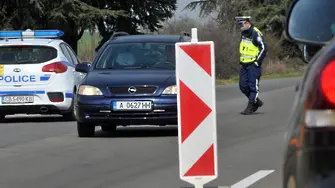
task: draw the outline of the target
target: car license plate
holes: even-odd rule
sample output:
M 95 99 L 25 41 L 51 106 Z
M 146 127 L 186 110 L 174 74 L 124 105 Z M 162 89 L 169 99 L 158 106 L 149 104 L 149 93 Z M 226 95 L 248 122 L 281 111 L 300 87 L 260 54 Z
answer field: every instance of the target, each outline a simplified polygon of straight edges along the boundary
M 34 96 L 2 96 L 2 104 L 14 104 L 29 103 L 33 103 L 34 101 Z
M 150 101 L 116 101 L 118 102 L 113 102 L 113 110 L 151 110 L 152 108 L 152 102 Z

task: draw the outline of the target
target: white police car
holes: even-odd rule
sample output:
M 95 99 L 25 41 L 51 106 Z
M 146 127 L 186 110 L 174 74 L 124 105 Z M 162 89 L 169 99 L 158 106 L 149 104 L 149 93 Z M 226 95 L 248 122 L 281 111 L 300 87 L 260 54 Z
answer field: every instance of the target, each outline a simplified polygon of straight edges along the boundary
M 4 119 L 5 115 L 18 114 L 62 114 L 64 118 L 71 120 L 74 119 L 72 97 L 77 85 L 85 75 L 75 71 L 75 66 L 80 63 L 76 55 L 69 45 L 58 38 L 65 34 L 59 30 L 37 30 L 35 31 L 27 30 L 25 31 L 0 31 L 0 61 L 0 119 Z

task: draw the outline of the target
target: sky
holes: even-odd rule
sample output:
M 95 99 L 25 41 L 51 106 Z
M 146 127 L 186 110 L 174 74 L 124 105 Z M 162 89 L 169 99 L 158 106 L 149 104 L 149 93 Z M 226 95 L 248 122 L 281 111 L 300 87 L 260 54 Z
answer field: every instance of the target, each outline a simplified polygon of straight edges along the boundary
M 188 10 L 183 10 L 186 5 L 193 1 L 196 1 L 194 0 L 177 0 L 177 9 L 175 13 L 175 17 L 177 18 L 183 16 L 192 17 L 190 18 L 196 19 L 200 21 L 204 21 L 208 20 L 205 18 L 200 18 L 199 16 L 199 12 L 200 12 L 199 8 L 196 9 L 192 11 Z
M 176 11 L 175 16 L 177 17 L 181 16 L 186 15 L 189 17 L 196 18 L 198 18 L 199 12 L 199 10 L 189 11 L 191 10 L 183 10 L 184 7 L 188 4 L 194 0 L 177 0 L 177 7 L 178 7 Z

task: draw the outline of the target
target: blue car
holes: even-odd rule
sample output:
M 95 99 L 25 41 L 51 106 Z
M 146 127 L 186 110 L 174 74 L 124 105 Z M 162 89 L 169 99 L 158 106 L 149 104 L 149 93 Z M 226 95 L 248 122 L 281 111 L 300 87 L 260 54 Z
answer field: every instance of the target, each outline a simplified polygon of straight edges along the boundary
M 191 39 L 189 34 L 183 33 L 180 35 L 130 35 L 124 32 L 117 32 L 101 48 L 91 64 L 79 64 L 75 67 L 77 72 L 85 73 L 87 75 L 78 86 L 74 95 L 74 111 L 77 122 L 78 137 L 93 137 L 95 132 L 95 126 L 101 126 L 103 131 L 115 131 L 118 125 L 126 126 L 129 125 L 176 125 L 178 121 L 177 112 L 177 93 L 175 71 L 175 43 L 180 42 L 189 42 Z

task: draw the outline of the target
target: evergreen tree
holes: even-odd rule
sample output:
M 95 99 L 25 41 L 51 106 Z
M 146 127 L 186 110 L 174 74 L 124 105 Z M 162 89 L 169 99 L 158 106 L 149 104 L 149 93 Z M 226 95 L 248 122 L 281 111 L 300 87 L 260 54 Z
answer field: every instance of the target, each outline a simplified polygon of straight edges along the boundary
M 233 27 L 234 22 L 233 21 L 235 16 L 240 15 L 247 15 L 252 17 L 252 22 L 255 26 L 264 31 L 268 34 L 279 39 L 279 44 L 282 48 L 282 53 L 277 57 L 282 58 L 288 56 L 301 56 L 301 53 L 297 45 L 285 40 L 283 36 L 283 32 L 285 27 L 286 18 L 286 14 L 288 10 L 289 6 L 294 0 L 200 0 L 189 3 L 184 9 L 188 9 L 193 10 L 198 7 L 199 7 L 201 11 L 199 16 L 206 16 L 213 12 L 217 12 L 217 21 L 222 24 L 226 25 L 229 27 Z
M 103 38 L 100 44 L 96 50 L 98 50 L 111 36 L 114 32 L 118 31 L 122 31 L 126 32 L 130 34 L 140 34 L 139 27 L 146 29 L 148 29 L 152 32 L 156 31 L 163 26 L 160 24 L 167 19 L 172 17 L 176 7 L 177 0 L 120 0 L 115 1 L 113 0 L 105 0 L 107 4 L 103 5 L 107 7 L 114 10 L 123 10 L 128 16 L 119 17 L 116 19 L 109 17 L 105 19 L 101 19 L 98 24 L 98 28 L 100 33 Z
M 99 20 L 107 17 L 116 19 L 119 16 L 125 15 L 122 11 L 118 11 L 95 7 L 85 2 L 77 0 L 29 0 L 31 1 L 23 0 L 4 0 L 0 2 L 1 9 L 0 10 L 0 26 L 4 29 L 22 30 L 29 29 L 59 29 L 65 32 L 63 39 L 77 52 L 77 42 L 81 37 L 86 29 L 93 28 Z

